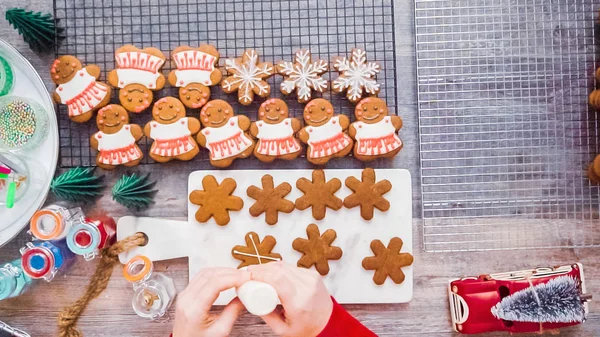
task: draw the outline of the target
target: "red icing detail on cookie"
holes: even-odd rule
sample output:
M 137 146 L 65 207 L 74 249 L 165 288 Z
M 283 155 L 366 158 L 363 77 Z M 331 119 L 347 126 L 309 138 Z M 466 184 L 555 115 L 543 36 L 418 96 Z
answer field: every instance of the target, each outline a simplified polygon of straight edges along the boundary
M 261 127 L 263 126 L 263 123 L 258 123 L 258 126 Z
M 61 86 L 59 86 L 58 89 L 59 91 L 63 91 L 63 87 Z M 57 77 L 58 77 L 58 76 L 57 75 Z
M 80 70 L 79 75 L 83 77 L 84 76 L 84 72 L 82 70 L 81 72 Z
M 327 110 L 326 110 L 328 114 L 332 114 L 333 110 L 328 108 Z
M 124 81 L 120 81 L 120 84 L 123 85 L 124 83 Z
M 285 125 L 289 125 L 289 122 L 287 121 L 285 121 Z
M 179 83 L 181 84 L 179 85 L 183 85 L 184 83 L 184 82 L 182 79 Z
M 336 124 L 336 120 L 332 120 L 332 124 Z
M 229 125 L 230 124 L 232 126 L 235 124 L 234 121 L 230 121 Z
M 123 128 L 128 131 L 129 129 L 130 131 L 130 126 L 128 125 Z
M 153 85 L 151 82 L 148 86 L 148 88 L 152 88 L 153 86 Z
M 98 124 L 102 125 L 103 123 L 104 125 L 104 120 L 100 119 L 99 121 L 98 119 Z
M 210 131 L 209 130 L 205 130 L 204 133 L 205 135 L 209 135 L 210 133 Z
M 308 130 L 309 132 L 313 132 L 313 128 L 309 128 Z
M 180 122 L 182 125 L 186 123 L 184 122 L 186 121 L 182 120 Z
M 362 125 L 358 125 L 359 128 L 362 128 Z
M 97 138 L 101 139 L 99 138 L 102 138 L 102 136 L 103 135 L 99 134 L 98 133 Z

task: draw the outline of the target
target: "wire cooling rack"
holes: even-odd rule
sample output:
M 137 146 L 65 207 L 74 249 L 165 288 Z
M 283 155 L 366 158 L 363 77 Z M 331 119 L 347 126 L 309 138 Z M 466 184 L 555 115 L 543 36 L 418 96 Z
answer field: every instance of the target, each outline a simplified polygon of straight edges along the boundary
M 396 111 L 396 93 L 393 0 L 368 0 L 350 1 L 328 0 L 297 0 L 289 1 L 267 0 L 54 0 L 55 16 L 65 29 L 66 38 L 56 50 L 57 55 L 72 54 L 87 64 L 98 64 L 102 70 L 101 80 L 105 81 L 107 72 L 115 68 L 114 51 L 123 44 L 133 44 L 139 47 L 158 47 L 170 58 L 170 51 L 181 45 L 196 46 L 205 42 L 216 46 L 221 55 L 220 66 L 224 64 L 224 58 L 239 57 L 245 48 L 256 48 L 262 60 L 273 62 L 293 59 L 294 52 L 301 47 L 310 49 L 314 57 L 330 61 L 332 57 L 348 55 L 353 48 L 365 48 L 369 60 L 377 61 L 383 69 L 377 78 L 382 87 L 379 96 L 385 99 L 391 111 Z M 95 153 L 89 146 L 89 136 L 97 130 L 93 121 L 80 125 L 68 120 L 66 106 L 59 106 L 60 156 L 60 167 L 95 166 Z M 261 99 L 246 108 L 237 103 L 237 94 L 227 95 L 218 87 L 212 87 L 211 98 L 228 100 L 237 112 L 255 119 Z M 268 80 L 272 87 L 271 96 L 282 98 L 288 103 L 291 116 L 301 117 L 304 105 L 298 104 L 295 95 L 283 96 L 279 90 L 281 76 L 274 76 Z M 319 95 L 332 101 L 335 111 L 353 117 L 354 106 L 341 94 L 329 92 Z M 146 111 L 132 117 L 132 122 L 143 125 L 151 119 L 150 114 Z M 167 87 L 155 94 L 155 99 L 169 95 L 177 97 L 177 89 Z M 149 141 L 144 139 L 140 145 L 144 153 L 148 153 Z M 167 61 L 162 71 L 165 76 L 171 69 L 171 62 Z M 206 150 L 194 160 L 208 160 Z M 326 77 L 330 80 L 337 78 L 337 73 L 330 71 Z M 198 117 L 197 111 L 188 111 L 188 115 Z M 144 164 L 153 162 L 147 155 Z M 113 103 L 118 103 L 118 98 L 113 94 Z
M 600 3 L 592 0 L 415 0 L 416 46 L 424 229 L 423 240 L 426 251 L 494 250 L 524 248 L 600 246 L 600 228 L 598 219 L 599 187 L 590 185 L 584 170 L 599 150 L 597 114 L 588 107 L 586 98 L 594 87 L 593 72 L 599 65 L 595 26 Z

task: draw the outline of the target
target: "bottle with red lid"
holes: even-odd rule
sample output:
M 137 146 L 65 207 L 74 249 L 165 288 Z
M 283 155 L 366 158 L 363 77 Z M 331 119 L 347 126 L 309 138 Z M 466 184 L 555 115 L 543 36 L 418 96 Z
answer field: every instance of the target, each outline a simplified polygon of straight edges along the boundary
M 67 234 L 66 241 L 68 247 L 74 254 L 81 255 L 88 261 L 92 259 L 99 254 L 100 250 L 113 244 L 116 240 L 116 222 L 112 217 L 105 215 L 86 218 L 81 222 L 73 225 Z
M 26 246 L 20 249 L 21 255 L 21 262 L 24 273 L 34 279 L 43 279 L 47 281 L 51 281 L 58 271 L 67 269 L 72 263 L 75 256 L 67 249 L 64 239 L 60 241 L 36 241 L 27 243 Z

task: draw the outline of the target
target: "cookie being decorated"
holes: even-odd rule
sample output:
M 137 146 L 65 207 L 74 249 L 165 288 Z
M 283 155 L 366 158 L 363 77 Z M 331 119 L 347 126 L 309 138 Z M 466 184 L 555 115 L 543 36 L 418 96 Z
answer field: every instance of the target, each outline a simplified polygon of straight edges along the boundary
M 351 208 L 360 206 L 361 215 L 364 220 L 371 220 L 373 217 L 375 208 L 383 212 L 389 211 L 390 205 L 389 201 L 382 196 L 392 189 L 392 183 L 386 179 L 377 182 L 375 172 L 372 168 L 367 168 L 362 171 L 362 182 L 352 176 L 345 179 L 345 185 L 354 192 L 346 197 L 343 203 L 346 208 Z
M 298 267 L 309 268 L 314 265 L 317 271 L 322 275 L 326 275 L 329 273 L 330 269 L 328 260 L 338 260 L 342 257 L 343 253 L 341 248 L 331 245 L 337 236 L 336 232 L 332 229 L 328 229 L 321 236 L 318 226 L 314 224 L 310 224 L 307 228 L 306 231 L 308 239 L 300 238 L 295 239 L 292 244 L 292 248 L 304 255 L 298 260 L 297 265 Z
M 129 167 L 138 165 L 143 158 L 143 154 L 137 143 L 143 135 L 141 127 L 136 124 L 129 124 L 129 116 L 126 110 L 119 105 L 113 104 L 104 107 L 98 111 L 96 121 L 99 131 L 90 137 L 90 143 L 91 147 L 98 151 L 96 159 L 96 165 L 104 169 L 113 169 L 117 166 L 122 165 Z
M 237 186 L 235 180 L 228 178 L 224 179 L 220 185 L 214 176 L 208 175 L 203 178 L 202 182 L 203 190 L 195 190 L 190 193 L 189 199 L 192 204 L 200 206 L 195 215 L 196 220 L 202 223 L 207 222 L 210 218 L 214 218 L 216 222 L 219 226 L 224 226 L 228 224 L 230 220 L 229 211 L 238 211 L 242 209 L 244 204 L 243 200 L 233 194 Z
M 229 167 L 236 158 L 245 158 L 251 155 L 255 145 L 254 141 L 247 132 L 250 127 L 251 122 L 245 115 L 235 115 L 232 107 L 226 101 L 220 100 L 211 100 L 201 109 L 200 118 L 203 128 L 197 135 L 197 140 L 200 146 L 207 148 L 210 153 L 210 161 L 213 166 L 218 167 Z
M 278 73 L 284 76 L 284 80 L 281 84 L 280 88 L 282 93 L 288 95 L 297 90 L 297 98 L 299 103 L 307 103 L 312 97 L 312 90 L 323 93 L 327 88 L 327 81 L 321 77 L 328 69 L 328 63 L 323 60 L 317 60 L 313 61 L 310 51 L 302 49 L 296 52 L 294 62 L 288 62 L 284 61 L 277 64 L 276 69 Z
M 220 55 L 214 46 L 204 44 L 196 48 L 185 46 L 178 47 L 172 52 L 171 57 L 177 69 L 170 72 L 168 78 L 169 83 L 175 87 L 179 87 L 179 97 L 183 104 L 189 108 L 200 108 L 210 99 L 210 91 L 209 87 L 216 85 L 221 81 L 222 75 L 219 69 L 216 68 Z
M 261 241 L 257 233 L 253 232 L 250 232 L 245 235 L 246 246 L 239 245 L 232 248 L 232 256 L 236 259 L 243 261 L 239 264 L 238 269 L 252 265 L 256 265 L 261 264 L 278 261 L 282 260 L 281 255 L 276 253 L 271 253 L 276 244 L 276 240 L 273 236 L 268 235 Z
M 321 220 L 325 217 L 327 208 L 338 210 L 343 206 L 343 201 L 334 194 L 341 188 L 341 181 L 336 178 L 326 181 L 324 170 L 314 170 L 312 173 L 312 181 L 309 180 L 303 177 L 298 180 L 295 186 L 305 194 L 295 201 L 296 208 L 300 210 L 304 210 L 310 207 L 312 208 L 312 216 L 317 220 Z
M 275 71 L 273 64 L 268 62 L 260 62 L 258 54 L 254 49 L 247 49 L 242 56 L 238 58 L 225 60 L 225 69 L 231 76 L 227 77 L 221 82 L 221 86 L 224 92 L 229 93 L 238 92 L 238 100 L 241 105 L 249 105 L 253 102 L 255 94 L 261 97 L 268 97 L 270 93 L 270 86 L 265 80 L 273 75 Z
M 349 101 L 353 103 L 357 103 L 362 99 L 364 94 L 377 95 L 380 90 L 380 85 L 376 81 L 374 77 L 380 72 L 380 66 L 375 62 L 368 62 L 366 56 L 366 51 L 360 48 L 352 49 L 351 57 L 337 57 L 333 59 L 332 66 L 336 71 L 340 73 L 340 76 L 332 82 L 332 91 L 340 93 L 346 91 L 346 95 Z
M 356 141 L 353 152 L 354 156 L 358 159 L 364 161 L 371 161 L 380 158 L 391 158 L 397 155 L 404 146 L 397 133 L 402 127 L 402 119 L 398 116 L 390 116 L 385 101 L 376 97 L 369 97 L 360 101 L 355 109 L 356 121 L 351 124 L 349 128 L 349 135 Z
M 318 165 L 325 165 L 331 158 L 338 157 L 345 157 L 352 149 L 353 141 L 345 132 L 348 128 L 350 123 L 348 117 L 341 115 L 334 115 L 334 109 L 330 102 L 324 99 L 319 98 L 311 101 L 307 104 L 304 110 L 304 118 L 306 125 L 298 134 L 299 139 L 304 143 L 308 144 L 307 155 L 307 160 L 312 163 Z
M 256 200 L 256 201 L 250 208 L 249 212 L 253 217 L 257 217 L 264 213 L 265 213 L 265 220 L 268 225 L 275 225 L 278 221 L 278 212 L 290 213 L 294 210 L 295 206 L 293 202 L 290 201 L 284 198 L 291 192 L 292 188 L 290 184 L 285 182 L 275 187 L 274 184 L 273 177 L 267 174 L 262 177 L 262 189 L 253 185 L 248 187 L 247 192 L 248 196 Z
M 90 65 L 83 67 L 80 61 L 76 57 L 69 55 L 63 55 L 54 61 L 50 70 L 52 80 L 57 86 L 53 94 L 53 99 L 58 103 L 67 105 L 69 117 L 72 121 L 80 123 L 86 122 L 93 117 L 93 112 L 107 105 L 110 101 L 112 89 L 106 84 L 96 80 L 100 77 L 101 69 L 96 65 Z
M 186 117 L 186 111 L 184 105 L 176 98 L 168 96 L 160 99 L 154 105 L 152 111 L 153 120 L 146 124 L 144 128 L 144 132 L 146 136 L 154 140 L 151 146 L 149 156 L 157 162 L 163 163 L 175 159 L 184 161 L 188 161 L 194 158 L 199 152 L 199 148 L 193 136 L 199 132 L 200 128 L 200 123 L 196 118 L 190 117 Z
M 391 278 L 394 283 L 401 284 L 405 279 L 405 275 L 402 270 L 402 268 L 412 265 L 413 261 L 413 256 L 408 253 L 400 253 L 401 249 L 403 245 L 403 241 L 398 237 L 394 237 L 390 241 L 387 247 L 379 240 L 373 240 L 370 246 L 375 256 L 363 258 L 362 267 L 367 270 L 375 270 L 373 278 L 374 283 L 378 285 L 383 285 L 388 276 Z
M 160 71 L 165 62 L 166 58 L 164 54 L 157 48 L 148 48 L 140 49 L 132 45 L 126 45 L 117 49 L 115 53 L 115 57 L 117 68 L 111 71 L 108 75 L 108 82 L 113 86 L 119 88 L 119 99 L 122 106 L 127 110 L 131 112 L 139 113 L 148 108 L 153 100 L 153 91 L 162 89 L 166 81 L 165 77 Z
M 289 112 L 287 104 L 282 99 L 269 99 L 262 103 L 259 109 L 259 120 L 251 123 L 250 134 L 258 140 L 254 149 L 254 155 L 260 160 L 264 162 L 271 162 L 276 159 L 292 160 L 297 158 L 301 153 L 302 147 L 295 135 L 301 128 L 301 123 L 298 119 L 289 117 Z

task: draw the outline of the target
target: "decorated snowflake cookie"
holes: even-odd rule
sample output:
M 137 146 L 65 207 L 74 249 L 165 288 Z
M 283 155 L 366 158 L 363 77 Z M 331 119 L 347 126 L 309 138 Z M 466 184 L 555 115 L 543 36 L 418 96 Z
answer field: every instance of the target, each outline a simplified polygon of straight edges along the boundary
M 268 97 L 270 93 L 270 86 L 265 80 L 274 74 L 274 68 L 272 63 L 267 62 L 261 63 L 257 52 L 252 49 L 248 49 L 243 53 L 242 57 L 225 60 L 225 70 L 232 75 L 223 80 L 221 84 L 223 90 L 227 93 L 231 93 L 237 90 L 239 103 L 243 105 L 250 105 L 254 99 L 255 94 L 261 97 Z
M 366 55 L 366 51 L 358 48 L 352 50 L 350 58 L 340 57 L 335 57 L 332 65 L 334 69 L 340 73 L 340 76 L 332 82 L 332 90 L 339 93 L 345 91 L 348 99 L 353 103 L 357 103 L 363 96 L 364 92 L 374 95 L 378 94 L 380 90 L 380 86 L 374 78 L 380 71 L 380 65 L 374 62 L 367 62 Z
M 277 72 L 285 77 L 280 87 L 282 92 L 287 95 L 297 90 L 297 96 L 300 103 L 308 102 L 312 97 L 312 90 L 323 92 L 327 89 L 327 81 L 320 76 L 328 70 L 328 63 L 323 60 L 312 61 L 310 50 L 298 50 L 295 55 L 295 62 L 282 62 L 276 65 Z

